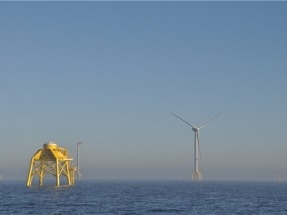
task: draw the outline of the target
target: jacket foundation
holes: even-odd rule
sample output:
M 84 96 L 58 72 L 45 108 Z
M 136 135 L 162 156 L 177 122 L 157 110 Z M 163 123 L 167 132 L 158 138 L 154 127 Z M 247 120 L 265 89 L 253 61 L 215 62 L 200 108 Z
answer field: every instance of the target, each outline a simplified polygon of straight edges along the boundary
M 43 145 L 43 149 L 39 149 L 34 155 L 31 159 L 30 166 L 28 171 L 27 182 L 26 181 L 27 186 L 31 186 L 34 176 L 38 177 L 39 182 L 39 186 L 42 186 L 46 175 L 51 175 L 55 177 L 56 182 L 56 186 L 60 186 L 61 178 L 67 179 L 65 185 L 74 185 L 74 175 L 75 167 L 72 166 L 72 162 L 73 158 L 68 153 L 67 149 L 58 147 L 58 145 L 52 142 L 48 142 Z

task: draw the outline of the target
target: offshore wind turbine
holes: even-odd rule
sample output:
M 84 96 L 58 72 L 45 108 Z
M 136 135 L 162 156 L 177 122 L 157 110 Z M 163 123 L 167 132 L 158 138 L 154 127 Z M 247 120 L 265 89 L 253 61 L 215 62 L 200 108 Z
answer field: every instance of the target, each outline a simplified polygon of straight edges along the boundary
M 193 132 L 195 133 L 194 136 L 194 171 L 192 175 L 193 180 L 200 180 L 202 179 L 202 175 L 200 171 L 199 170 L 199 159 L 200 153 L 199 136 L 199 130 L 209 123 L 212 120 L 219 116 L 222 112 L 220 112 L 215 116 L 210 119 L 203 124 L 201 126 L 197 127 L 192 124 L 191 124 L 178 116 L 172 113 L 170 113 L 187 124 L 191 127 Z
M 81 173 L 80 172 L 80 151 L 79 153 L 80 149 L 80 144 L 84 143 L 82 142 L 77 142 L 77 177 L 79 181 L 82 177 Z

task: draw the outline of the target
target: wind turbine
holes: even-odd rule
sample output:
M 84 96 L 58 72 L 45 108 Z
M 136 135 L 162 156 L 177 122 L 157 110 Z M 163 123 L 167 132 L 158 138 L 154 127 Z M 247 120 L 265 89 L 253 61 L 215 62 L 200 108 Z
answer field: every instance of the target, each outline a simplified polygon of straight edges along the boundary
M 192 131 L 195 133 L 194 140 L 194 171 L 192 175 L 192 178 L 195 180 L 200 180 L 202 179 L 202 175 L 199 170 L 199 156 L 201 156 L 200 152 L 199 139 L 199 130 L 202 128 L 212 120 L 219 116 L 222 112 L 220 112 L 215 116 L 210 119 L 203 124 L 201 126 L 197 127 L 193 125 L 176 115 L 172 113 L 170 113 L 187 124 L 192 127 Z
M 77 176 L 79 181 L 82 177 L 81 173 L 80 172 L 80 152 L 79 154 L 80 148 L 80 144 L 84 143 L 82 142 L 77 142 Z

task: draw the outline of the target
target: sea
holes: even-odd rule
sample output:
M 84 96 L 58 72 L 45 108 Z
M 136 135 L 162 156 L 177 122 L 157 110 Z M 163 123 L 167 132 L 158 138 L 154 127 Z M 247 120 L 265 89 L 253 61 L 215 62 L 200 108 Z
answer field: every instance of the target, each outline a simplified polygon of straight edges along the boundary
M 270 215 L 283 214 L 287 214 L 287 182 L 250 182 L 202 181 L 198 182 L 188 181 L 86 181 L 82 180 L 77 182 L 74 186 L 62 186 L 58 187 L 51 185 L 41 187 L 37 186 L 27 187 L 24 182 L 10 182 L 0 181 L 0 214 L 10 215 L 11 214 L 38 214 L 42 215 L 79 214 L 108 214 L 147 215 L 151 214 L 172 215 L 195 215 L 200 214 L 204 215 L 213 214 L 223 215 L 238 214 L 266 214 Z

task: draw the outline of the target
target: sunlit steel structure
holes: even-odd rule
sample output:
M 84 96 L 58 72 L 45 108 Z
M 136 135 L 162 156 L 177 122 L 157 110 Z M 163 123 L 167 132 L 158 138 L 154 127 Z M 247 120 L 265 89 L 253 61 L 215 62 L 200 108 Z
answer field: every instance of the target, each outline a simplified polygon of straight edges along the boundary
M 44 181 L 45 176 L 50 175 L 54 176 L 56 180 L 56 186 L 60 186 L 61 180 L 62 175 L 66 181 L 65 185 L 74 185 L 74 172 L 76 168 L 72 166 L 72 162 L 73 158 L 70 155 L 67 149 L 59 147 L 56 143 L 50 142 L 46 142 L 48 143 L 43 144 L 43 148 L 38 150 L 31 159 L 30 165 L 29 167 L 26 185 L 31 187 L 34 176 L 37 176 L 39 181 L 39 186 L 42 186 Z

